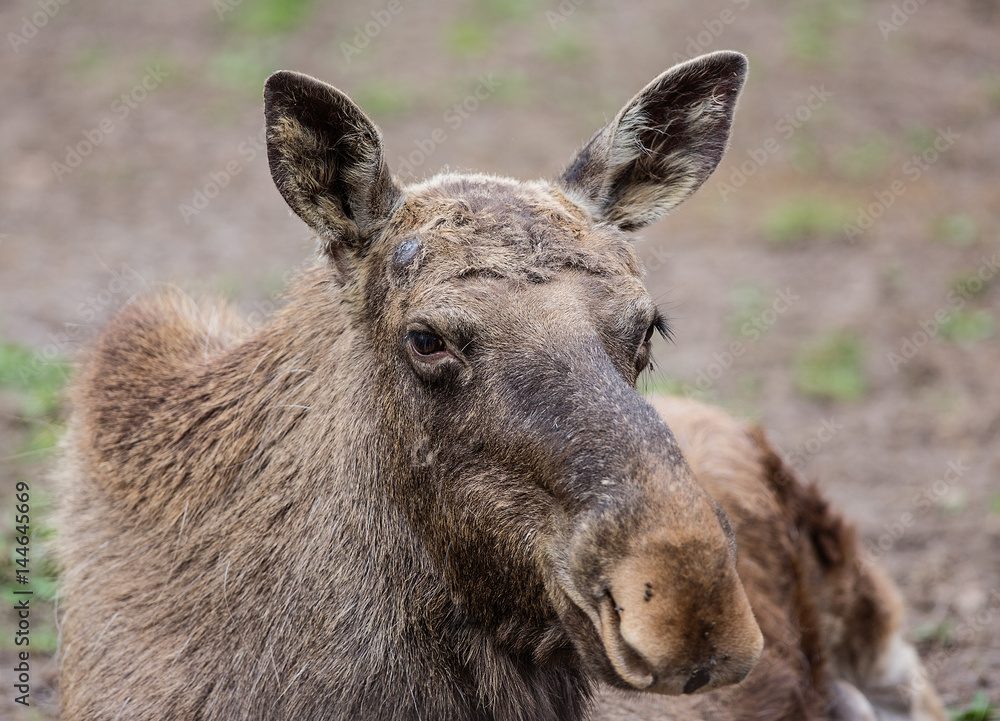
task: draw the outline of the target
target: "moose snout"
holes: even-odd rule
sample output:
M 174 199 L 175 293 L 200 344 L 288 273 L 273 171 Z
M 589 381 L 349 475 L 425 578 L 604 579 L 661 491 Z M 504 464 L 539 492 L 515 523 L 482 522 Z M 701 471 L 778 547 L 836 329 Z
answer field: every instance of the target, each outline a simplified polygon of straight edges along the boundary
M 763 649 L 763 639 L 720 533 L 716 544 L 700 539 L 680 543 L 664 537 L 643 544 L 608 568 L 605 585 L 598 601 L 598 630 L 606 657 L 622 685 L 637 689 L 672 695 L 700 692 L 741 681 L 754 667 Z
M 753 668 L 763 649 L 763 639 L 736 571 L 735 534 L 722 508 L 706 493 L 687 464 L 671 431 L 652 407 L 617 375 L 607 359 L 595 358 L 594 365 L 603 372 L 577 378 L 576 383 L 602 392 L 533 416 L 534 428 L 553 443 L 539 444 L 538 462 L 556 500 L 565 504 L 565 522 L 550 547 L 559 612 L 584 664 L 604 681 L 619 687 L 669 694 L 694 693 L 741 681 Z M 566 440 L 566 428 L 575 428 L 575 436 L 594 439 L 584 453 L 551 452 Z M 559 428 L 558 439 L 547 435 L 549 426 Z M 546 399 L 538 397 L 537 407 L 548 408 Z

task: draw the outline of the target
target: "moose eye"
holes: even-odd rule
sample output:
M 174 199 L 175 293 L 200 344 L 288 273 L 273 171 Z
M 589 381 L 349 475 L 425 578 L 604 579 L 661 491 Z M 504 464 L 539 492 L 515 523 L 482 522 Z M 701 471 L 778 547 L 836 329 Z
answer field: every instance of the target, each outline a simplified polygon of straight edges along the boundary
M 431 333 L 423 331 L 416 331 L 409 334 L 409 342 L 415 353 L 421 356 L 430 356 L 444 352 L 447 350 L 446 346 L 443 340 L 437 336 Z
M 643 341 L 643 345 L 649 344 L 654 333 L 656 329 L 656 324 L 654 323 L 649 326 L 646 332 Z

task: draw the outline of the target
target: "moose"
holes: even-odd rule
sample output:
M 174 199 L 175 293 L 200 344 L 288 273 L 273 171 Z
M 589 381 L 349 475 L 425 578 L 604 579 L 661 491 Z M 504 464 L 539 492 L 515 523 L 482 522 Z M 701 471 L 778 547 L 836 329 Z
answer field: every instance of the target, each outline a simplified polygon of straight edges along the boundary
M 871 692 L 919 678 L 919 661 L 899 635 L 899 601 L 883 576 L 856 563 L 850 526 L 783 466 L 762 435 L 700 405 L 653 405 L 634 390 L 637 378 L 649 366 L 651 337 L 670 330 L 642 284 L 643 268 L 626 234 L 668 213 L 698 188 L 721 161 L 747 62 L 737 52 L 715 52 L 675 66 L 652 81 L 588 142 L 557 180 L 524 182 L 486 175 L 443 174 L 403 187 L 387 169 L 379 129 L 345 94 L 311 77 L 283 70 L 269 77 L 264 90 L 268 161 L 282 198 L 319 238 L 318 261 L 291 284 L 284 307 L 255 329 L 228 306 L 168 291 L 138 299 L 117 314 L 79 361 L 56 479 L 61 500 L 56 545 L 62 569 L 60 706 L 64 719 L 568 720 L 590 718 L 876 718 Z M 901 718 L 941 718 L 932 688 L 892 700 Z

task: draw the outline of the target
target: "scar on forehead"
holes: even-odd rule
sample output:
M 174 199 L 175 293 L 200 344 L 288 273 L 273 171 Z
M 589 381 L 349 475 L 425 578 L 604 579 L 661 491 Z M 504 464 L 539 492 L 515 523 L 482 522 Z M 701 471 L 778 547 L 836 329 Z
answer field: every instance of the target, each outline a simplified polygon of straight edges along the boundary
M 420 249 L 420 244 L 418 240 L 414 238 L 410 238 L 400 243 L 393 252 L 392 263 L 394 271 L 399 272 L 405 269 L 416 257 Z

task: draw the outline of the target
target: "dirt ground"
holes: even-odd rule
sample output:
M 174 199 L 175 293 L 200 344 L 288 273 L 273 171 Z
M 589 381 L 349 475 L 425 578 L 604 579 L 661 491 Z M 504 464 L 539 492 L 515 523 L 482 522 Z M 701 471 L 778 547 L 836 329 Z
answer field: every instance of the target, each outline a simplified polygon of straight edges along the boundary
M 363 3 L 260 0 L 154 0 L 139 4 L 32 0 L 0 5 L 0 159 L 0 338 L 16 353 L 14 379 L 0 389 L 1 524 L 12 554 L 14 486 L 19 479 L 44 493 L 50 441 L 59 416 L 24 406 L 25 384 L 50 375 L 130 296 L 163 282 L 226 293 L 252 314 L 271 309 L 283 277 L 311 254 L 314 242 L 274 190 L 260 145 L 262 80 L 279 67 L 305 71 L 348 91 L 383 127 L 391 165 L 405 178 L 421 178 L 447 166 L 528 178 L 558 173 L 577 147 L 638 89 L 673 62 L 713 49 L 738 49 L 750 56 L 750 76 L 735 120 L 731 152 L 697 196 L 637 239 L 651 290 L 670 318 L 677 341 L 656 348 L 658 371 L 644 385 L 709 399 L 764 424 L 797 467 L 816 480 L 859 526 L 867 548 L 898 581 L 909 606 L 908 626 L 947 705 L 973 719 L 973 707 L 1000 704 L 1000 209 L 1000 6 L 989 0 L 711 0 L 697 3 L 503 0 Z M 0 618 L 0 719 L 54 718 L 52 605 L 38 597 L 34 609 L 40 647 L 32 653 L 32 707 L 13 704 L 13 564 L 4 559 L 4 608 Z

